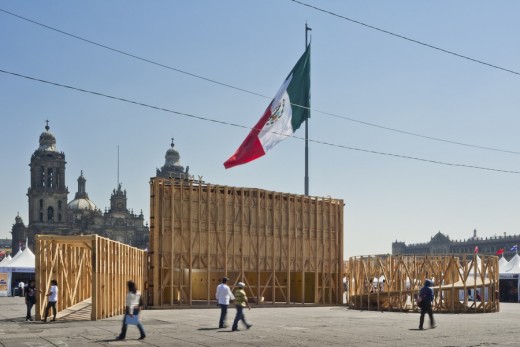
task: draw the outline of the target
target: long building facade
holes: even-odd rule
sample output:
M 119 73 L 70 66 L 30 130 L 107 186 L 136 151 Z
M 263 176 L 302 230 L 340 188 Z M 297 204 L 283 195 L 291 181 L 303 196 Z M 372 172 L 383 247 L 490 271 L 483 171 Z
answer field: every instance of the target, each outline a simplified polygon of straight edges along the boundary
M 446 235 L 440 232 L 431 237 L 430 241 L 422 243 L 417 243 L 408 245 L 404 242 L 396 241 L 392 243 L 392 255 L 440 255 L 453 254 L 457 255 L 468 254 L 474 254 L 477 250 L 479 254 L 494 255 L 500 250 L 504 250 L 503 256 L 510 260 L 517 252 L 512 247 L 520 245 L 520 235 L 505 235 L 501 236 L 481 237 L 477 236 L 477 230 L 475 229 L 472 236 L 467 239 L 461 240 L 452 240 Z

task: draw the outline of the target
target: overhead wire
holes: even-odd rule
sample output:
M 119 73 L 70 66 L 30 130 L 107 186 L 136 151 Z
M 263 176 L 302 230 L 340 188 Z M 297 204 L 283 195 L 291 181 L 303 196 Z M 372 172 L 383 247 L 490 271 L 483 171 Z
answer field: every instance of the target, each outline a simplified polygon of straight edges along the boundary
M 1 69 L 0 72 L 6 74 L 42 83 L 102 97 L 132 104 L 144 107 L 204 121 L 251 130 L 254 128 L 234 123 L 227 122 L 183 112 L 173 110 L 148 104 L 141 102 L 94 91 L 50 81 Z M 309 139 L 308 141 L 314 143 L 327 146 L 374 154 L 394 157 L 425 162 L 434 164 L 473 169 L 514 174 L 520 174 L 520 171 L 498 169 L 473 165 L 446 162 L 398 154 L 383 152 L 336 144 L 318 140 Z M 305 138 L 293 135 L 288 135 L 276 132 L 270 132 L 270 133 L 283 136 L 288 138 L 292 138 L 305 141 Z
M 519 72 L 506 68 L 477 59 L 445 49 L 402 35 L 383 29 L 365 23 L 339 14 L 334 12 L 323 9 L 313 5 L 308 4 L 298 0 L 289 0 L 300 5 L 325 13 L 371 29 L 405 40 L 439 51 L 483 65 L 496 69 L 511 73 L 516 75 L 520 75 L 520 72 Z
M 62 34 L 88 43 L 117 53 L 161 67 L 196 78 L 203 80 L 229 88 L 261 97 L 268 98 L 267 96 L 235 86 L 221 82 L 195 74 L 179 69 L 148 59 L 99 43 L 61 30 L 13 13 L 6 10 L 0 8 L 0 12 L 3 12 L 10 15 L 48 29 Z
M 31 23 L 59 33 L 82 41 L 129 57 L 151 64 L 161 67 L 202 80 L 239 91 L 268 99 L 273 98 L 257 92 L 252 91 L 225 83 L 177 68 L 164 64 L 123 51 L 82 37 L 50 26 L 0 8 L 0 12 L 7 14 Z M 306 107 L 301 105 L 297 105 L 293 103 L 292 105 L 298 107 L 308 109 L 315 113 L 318 113 L 337 118 L 385 130 L 426 139 L 441 142 L 473 148 L 482 149 L 486 150 L 520 155 L 519 151 L 509 150 L 486 146 L 477 145 L 439 138 L 439 137 L 430 136 L 384 126 L 373 123 L 320 110 Z M 307 6 L 313 7 L 301 2 L 297 2 Z M 364 23 L 358 22 L 364 25 Z

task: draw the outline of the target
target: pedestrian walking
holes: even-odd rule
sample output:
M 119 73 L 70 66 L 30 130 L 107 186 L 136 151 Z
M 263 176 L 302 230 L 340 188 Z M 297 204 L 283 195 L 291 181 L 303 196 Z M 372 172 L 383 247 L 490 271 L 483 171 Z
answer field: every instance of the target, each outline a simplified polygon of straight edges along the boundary
M 421 308 L 419 329 L 423 331 L 423 326 L 425 314 L 427 313 L 430 319 L 430 325 L 432 329 L 436 327 L 434 320 L 432 308 L 432 303 L 434 299 L 434 292 L 432 288 L 433 283 L 430 279 L 426 279 L 423 286 L 420 291 L 418 296 L 419 302 L 419 307 Z
M 56 280 L 51 280 L 51 286 L 49 291 L 46 295 L 48 298 L 48 302 L 46 307 L 45 310 L 44 322 L 47 322 L 47 318 L 49 313 L 49 311 L 52 307 L 53 313 L 53 317 L 52 321 L 56 321 L 57 310 L 56 306 L 58 298 L 58 284 Z
M 143 305 L 141 297 L 141 292 L 137 290 L 135 283 L 132 281 L 128 281 L 127 284 L 128 290 L 126 298 L 125 314 L 123 319 L 123 323 L 121 332 L 117 338 L 119 340 L 125 339 L 127 330 L 128 324 L 135 324 L 139 330 L 140 334 L 139 340 L 145 339 L 146 335 L 143 326 L 139 319 L 139 314 Z
M 221 309 L 221 312 L 219 322 L 219 328 L 226 328 L 226 321 L 227 311 L 230 301 L 234 300 L 235 298 L 228 285 L 227 284 L 229 278 L 225 277 L 221 279 L 221 284 L 218 285 L 216 289 L 216 296 L 217 302 Z
M 25 284 L 23 281 L 20 281 L 18 285 L 19 291 L 19 293 L 18 291 L 20 297 L 23 297 L 24 296 L 24 292 Z
M 244 307 L 246 307 L 250 310 L 251 308 L 249 304 L 248 299 L 244 290 L 245 284 L 242 282 L 237 282 L 237 289 L 234 294 L 235 298 L 236 308 L 236 315 L 232 327 L 232 331 L 238 331 L 238 322 L 241 321 L 245 325 L 247 329 L 251 329 L 252 325 L 247 323 L 243 311 Z
M 27 307 L 26 320 L 27 321 L 33 321 L 31 313 L 32 308 L 36 303 L 36 297 L 37 291 L 35 285 L 35 281 L 31 280 L 29 283 L 28 287 L 26 287 L 25 296 L 25 303 Z

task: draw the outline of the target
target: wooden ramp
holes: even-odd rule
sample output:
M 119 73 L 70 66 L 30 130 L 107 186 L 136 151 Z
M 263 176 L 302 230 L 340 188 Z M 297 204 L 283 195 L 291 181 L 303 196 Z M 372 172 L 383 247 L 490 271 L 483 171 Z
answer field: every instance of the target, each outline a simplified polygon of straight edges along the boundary
M 91 321 L 92 303 L 92 297 L 85 300 L 65 309 L 65 310 L 58 312 L 57 316 L 57 320 L 62 321 Z
M 82 303 L 89 300 L 90 320 L 99 320 L 123 314 L 127 289 L 127 281 L 133 280 L 139 289 L 145 290 L 144 281 L 147 269 L 147 255 L 145 251 L 96 235 L 65 236 L 45 235 L 35 235 L 35 271 L 36 287 L 41 290 L 38 296 L 35 312 L 36 320 L 41 319 L 47 301 L 45 295 L 49 290 L 52 280 L 57 280 L 59 287 L 57 309 L 61 316 L 84 317 L 87 311 Z M 79 309 L 70 310 L 79 306 Z

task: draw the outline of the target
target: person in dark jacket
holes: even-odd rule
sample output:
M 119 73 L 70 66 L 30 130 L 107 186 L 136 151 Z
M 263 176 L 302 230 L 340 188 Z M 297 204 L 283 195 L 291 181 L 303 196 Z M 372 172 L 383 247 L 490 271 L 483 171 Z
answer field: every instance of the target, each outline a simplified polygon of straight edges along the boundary
M 430 320 L 430 325 L 432 329 L 436 327 L 434 320 L 432 308 L 432 303 L 434 299 L 434 292 L 432 288 L 433 283 L 430 279 L 426 279 L 424 285 L 421 289 L 419 293 L 420 302 L 419 305 L 421 309 L 419 329 L 423 329 L 424 318 L 426 313 L 428 313 Z
M 35 286 L 35 281 L 31 280 L 29 283 L 28 287 L 26 287 L 25 294 L 25 301 L 27 308 L 26 321 L 33 321 L 31 314 L 32 307 L 36 304 L 36 296 L 38 292 Z

